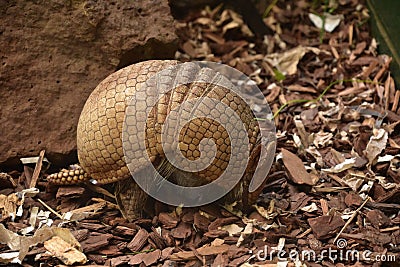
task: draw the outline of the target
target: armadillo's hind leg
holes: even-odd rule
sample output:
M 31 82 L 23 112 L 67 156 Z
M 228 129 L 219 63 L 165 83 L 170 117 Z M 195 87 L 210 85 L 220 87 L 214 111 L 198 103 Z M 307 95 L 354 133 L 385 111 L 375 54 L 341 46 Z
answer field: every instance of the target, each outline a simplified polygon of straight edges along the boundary
M 139 218 L 143 218 L 144 214 L 151 214 L 154 212 L 155 204 L 155 199 L 149 196 L 136 182 L 134 178 L 129 178 L 116 182 L 115 198 L 122 214 L 127 220 L 132 221 Z M 163 181 L 166 181 L 173 176 L 173 174 L 176 170 L 167 160 L 163 159 L 156 162 L 156 170 L 152 167 L 145 167 L 133 175 L 137 180 L 139 179 L 148 192 L 157 192 L 163 185 Z M 156 182 L 155 175 L 159 175 L 165 179 L 160 182 Z M 167 192 L 161 191 L 165 194 L 166 193 L 175 194 L 175 192 Z M 167 199 L 168 195 L 164 195 Z
M 78 165 L 76 164 L 71 166 L 70 170 L 62 169 L 60 172 L 51 174 L 47 177 L 47 179 L 50 183 L 58 185 L 66 185 L 83 183 L 89 179 L 89 175 Z
M 143 218 L 145 209 L 145 205 L 148 199 L 148 196 L 139 186 L 133 179 L 125 179 L 116 183 L 115 197 L 119 208 L 124 218 L 130 221 L 137 220 L 135 219 Z

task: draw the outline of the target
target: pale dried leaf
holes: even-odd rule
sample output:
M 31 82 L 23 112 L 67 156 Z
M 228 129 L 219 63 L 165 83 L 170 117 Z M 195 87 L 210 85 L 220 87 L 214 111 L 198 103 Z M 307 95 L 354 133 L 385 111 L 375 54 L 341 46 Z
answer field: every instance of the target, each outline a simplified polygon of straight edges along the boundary
M 353 172 L 355 173 L 350 173 L 344 176 L 343 179 L 343 180 L 353 191 L 358 192 L 367 179 L 366 180 L 365 174 L 361 173 L 359 173 Z
M 0 243 L 5 244 L 11 249 L 20 251 L 18 257 L 21 262 L 28 252 L 30 247 L 42 243 L 46 241 L 54 236 L 60 236 L 64 240 L 73 240 L 73 244 L 80 246 L 78 241 L 74 237 L 71 233 L 69 229 L 54 227 L 49 228 L 47 227 L 38 229 L 33 236 L 21 236 L 5 228 L 3 224 L 0 224 Z
M 313 203 L 309 205 L 302 208 L 300 209 L 303 211 L 308 212 L 310 213 L 318 210 L 318 209 L 317 205 L 313 202 Z
M 282 73 L 286 75 L 294 75 L 297 71 L 297 66 L 301 58 L 308 52 L 312 52 L 318 55 L 321 51 L 320 49 L 313 47 L 307 47 L 299 46 L 292 49 L 286 51 L 282 53 L 276 53 L 267 55 L 264 59 L 274 67 L 275 67 Z
M 240 26 L 240 24 L 234 21 L 233 21 L 229 23 L 224 26 L 222 30 L 223 33 L 226 33 L 228 30 L 236 28 Z
M 341 163 L 338 164 L 328 169 L 322 169 L 322 171 L 330 173 L 339 173 L 351 168 L 355 165 L 356 161 L 356 158 L 350 158 L 348 159 L 347 159 Z
M 225 225 L 221 227 L 221 229 L 226 231 L 228 232 L 230 236 L 232 236 L 241 232 L 244 228 L 242 227 L 240 227 L 236 224 L 228 224 L 230 225 Z
M 313 144 L 318 148 L 322 148 L 327 146 L 331 144 L 332 142 L 333 134 L 331 133 L 321 131 L 315 134 L 314 133 L 314 137 Z
M 268 210 L 263 207 L 258 205 L 254 205 L 254 206 L 259 214 L 265 218 L 268 219 L 272 219 L 276 217 L 276 214 Z M 272 201 L 271 202 L 272 204 Z
M 332 15 L 328 13 L 324 13 L 323 15 L 325 18 L 325 23 L 323 22 L 323 18 L 321 18 L 321 16 L 310 13 L 309 12 L 309 17 L 310 19 L 316 27 L 320 29 L 324 28 L 325 31 L 330 32 L 332 32 L 340 23 L 342 19 L 343 21 L 343 15 Z
M 251 234 L 253 230 L 253 223 L 252 221 L 248 221 L 246 224 L 245 228 L 238 239 L 237 243 L 236 244 L 237 247 L 239 247 L 247 235 Z
M 61 260 L 64 264 L 68 265 L 72 265 L 76 263 L 80 263 L 82 264 L 86 263 L 87 259 L 85 255 L 74 247 L 69 243 L 65 241 L 60 237 L 59 236 L 55 236 L 51 238 L 51 239 L 44 242 L 44 247 L 54 256 Z
M 14 193 L 7 196 L 5 195 L 0 195 L 0 209 L 2 217 L 2 218 L 6 218 L 11 217 L 12 220 L 14 220 L 17 214 L 17 207 L 23 203 L 21 198 L 17 195 L 19 194 Z
M 13 263 L 14 264 L 21 264 L 21 262 L 18 257 L 19 256 L 19 252 L 6 252 L 4 253 L 0 253 L 0 263 L 3 264 Z
M 388 138 L 388 133 L 383 129 L 374 129 L 373 131 L 373 135 L 371 136 L 366 148 L 365 152 L 365 155 L 369 161 L 369 164 L 372 165 L 372 164 L 375 159 L 382 151 L 386 146 Z

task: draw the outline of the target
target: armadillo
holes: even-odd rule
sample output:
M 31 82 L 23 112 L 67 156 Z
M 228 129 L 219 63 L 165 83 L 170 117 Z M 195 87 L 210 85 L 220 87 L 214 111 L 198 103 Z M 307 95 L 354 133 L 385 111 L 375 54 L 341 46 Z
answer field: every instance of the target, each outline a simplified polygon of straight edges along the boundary
M 152 179 L 152 172 L 146 171 L 147 167 L 146 162 L 140 158 L 135 160 L 126 157 L 124 149 L 123 130 L 127 107 L 140 86 L 145 86 L 148 79 L 163 70 L 176 65 L 180 63 L 173 60 L 151 60 L 130 65 L 111 74 L 98 85 L 88 98 L 81 113 L 77 128 L 77 145 L 78 157 L 81 169 L 70 171 L 65 171 L 48 176 L 48 180 L 55 184 L 69 184 L 86 180 L 90 177 L 100 184 L 116 183 L 115 196 L 119 207 L 124 217 L 130 220 L 142 217 L 145 203 L 149 197 L 135 181 L 132 176 L 142 176 L 141 179 Z M 207 96 L 228 106 L 239 115 L 247 132 L 249 155 L 250 159 L 238 184 L 222 199 L 226 202 L 237 202 L 241 208 L 246 209 L 253 204 L 262 190 L 262 186 L 250 194 L 247 190 L 259 157 L 260 129 L 253 113 L 246 103 L 237 95 L 228 89 L 199 82 L 179 86 L 174 88 L 157 101 L 146 119 L 145 140 L 135 140 L 135 132 L 128 143 L 129 150 L 133 153 L 147 153 L 148 159 L 162 177 L 179 185 L 190 186 L 197 186 L 207 184 L 217 179 L 226 168 L 231 157 L 231 142 L 225 128 L 220 125 L 212 119 L 213 109 L 205 110 L 205 116 L 190 121 L 179 133 L 179 148 L 183 155 L 190 160 L 195 160 L 200 157 L 199 144 L 203 138 L 212 138 L 217 148 L 215 158 L 206 169 L 194 172 L 182 171 L 173 166 L 165 157 L 166 152 L 161 145 L 161 134 L 160 129 L 169 113 L 183 102 L 192 99 Z M 144 141 L 146 148 L 141 148 L 136 143 Z M 133 126 L 138 119 L 133 115 Z M 227 118 L 224 123 L 229 123 L 231 118 Z M 186 75 L 200 75 L 190 73 Z M 150 94 L 147 90 L 143 92 Z

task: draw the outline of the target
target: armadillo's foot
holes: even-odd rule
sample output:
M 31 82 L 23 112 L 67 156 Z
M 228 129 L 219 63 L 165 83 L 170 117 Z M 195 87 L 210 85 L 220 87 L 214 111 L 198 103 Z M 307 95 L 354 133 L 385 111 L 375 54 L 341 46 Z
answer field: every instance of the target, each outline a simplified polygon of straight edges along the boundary
M 88 175 L 80 166 L 75 164 L 76 165 L 72 165 L 70 170 L 62 169 L 60 172 L 51 174 L 47 177 L 47 179 L 50 183 L 58 185 L 65 185 L 76 184 L 81 183 L 89 179 Z

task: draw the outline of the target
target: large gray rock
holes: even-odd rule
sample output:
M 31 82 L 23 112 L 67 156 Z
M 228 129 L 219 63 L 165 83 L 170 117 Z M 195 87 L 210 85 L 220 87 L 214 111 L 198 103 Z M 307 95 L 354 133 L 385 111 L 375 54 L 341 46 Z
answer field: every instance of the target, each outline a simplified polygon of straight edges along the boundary
M 88 96 L 101 80 L 117 69 L 138 61 L 153 58 L 173 58 L 177 45 L 170 9 L 166 0 L 121 1 L 43 0 L 32 1 L 31 0 L 0 1 L 0 107 L 0 163 L 14 163 L 22 156 L 37 155 L 41 149 L 46 149 L 48 157 L 57 163 L 61 155 L 73 154 L 76 147 L 76 126 L 82 108 Z

